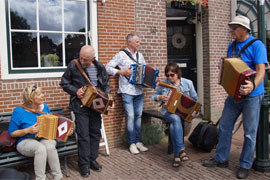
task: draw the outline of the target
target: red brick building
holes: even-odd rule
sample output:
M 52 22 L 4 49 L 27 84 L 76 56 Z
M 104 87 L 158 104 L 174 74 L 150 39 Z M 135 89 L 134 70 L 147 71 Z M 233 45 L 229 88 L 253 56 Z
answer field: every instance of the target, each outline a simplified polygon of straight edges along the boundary
M 220 116 L 226 94 L 218 82 L 218 65 L 220 58 L 226 55 L 227 46 L 231 40 L 227 24 L 235 14 L 236 6 L 236 1 L 226 0 L 209 0 L 207 6 L 194 11 L 175 11 L 163 0 L 109 0 L 61 1 L 57 2 L 51 1 L 4 0 L 0 2 L 0 21 L 2 25 L 0 29 L 0 58 L 1 62 L 0 85 L 0 112 L 9 112 L 22 103 L 21 92 L 26 85 L 35 83 L 42 88 L 45 94 L 45 102 L 51 107 L 64 107 L 67 117 L 69 113 L 68 108 L 69 97 L 59 86 L 60 79 L 69 61 L 78 55 L 80 47 L 85 44 L 92 44 L 97 52 L 97 59 L 105 64 L 121 49 L 125 47 L 125 38 L 128 33 L 138 33 L 141 38 L 141 51 L 145 58 L 147 63 L 161 70 L 161 77 L 164 78 L 164 68 L 168 60 L 175 60 L 184 70 L 184 76 L 189 77 L 191 69 L 192 71 L 200 101 L 203 105 L 202 118 L 215 121 Z M 116 93 L 118 82 L 117 77 L 111 77 L 111 88 L 116 99 L 116 106 L 114 111 L 110 112 L 108 116 L 104 116 L 104 121 L 107 137 L 111 147 L 121 144 L 121 135 L 125 127 L 124 114 L 120 98 Z M 154 91 L 150 89 L 145 89 L 145 100 L 144 109 L 158 108 L 157 104 L 150 99 Z M 43 57 L 50 54 L 55 55 L 56 63 L 52 66 L 45 66 Z M 175 53 L 180 51 L 182 55 L 178 57 Z M 176 39 L 174 37 L 180 37 L 181 42 Z M 188 18 L 192 18 L 190 22 L 186 22 Z M 176 47 L 175 52 L 171 49 Z M 186 46 L 186 49 L 181 46 Z

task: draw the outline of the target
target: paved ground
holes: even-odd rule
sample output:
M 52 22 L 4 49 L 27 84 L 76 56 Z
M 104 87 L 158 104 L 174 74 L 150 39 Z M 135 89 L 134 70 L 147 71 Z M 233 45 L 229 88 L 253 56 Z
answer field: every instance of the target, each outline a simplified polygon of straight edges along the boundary
M 206 153 L 195 148 L 189 143 L 187 139 L 185 141 L 186 148 L 191 160 L 182 164 L 181 168 L 172 168 L 171 163 L 173 155 L 167 155 L 167 138 L 165 137 L 160 144 L 149 146 L 149 150 L 148 152 L 135 155 L 130 154 L 127 149 L 123 147 L 110 149 L 110 156 L 106 156 L 102 150 L 98 160 L 103 166 L 102 172 L 95 172 L 91 171 L 91 175 L 88 179 L 97 180 L 160 180 L 179 179 L 188 180 L 192 179 L 211 180 L 217 180 L 224 179 L 229 180 L 236 179 L 235 176 L 236 172 L 239 167 L 239 160 L 241 149 L 243 133 L 241 128 L 233 137 L 233 141 L 231 150 L 231 154 L 229 162 L 230 163 L 229 168 L 217 168 L 209 169 L 202 166 L 200 162 L 213 156 L 215 149 L 210 153 Z M 78 171 L 77 162 L 77 156 L 71 156 L 69 159 L 70 177 L 65 177 L 62 179 L 74 180 L 87 179 L 81 177 Z M 249 179 L 258 179 L 263 180 L 270 179 L 270 173 L 262 173 L 252 170 Z M 18 168 L 19 170 L 28 172 L 33 179 L 34 175 L 32 164 L 27 166 Z M 48 179 L 53 179 L 49 171 L 47 174 Z

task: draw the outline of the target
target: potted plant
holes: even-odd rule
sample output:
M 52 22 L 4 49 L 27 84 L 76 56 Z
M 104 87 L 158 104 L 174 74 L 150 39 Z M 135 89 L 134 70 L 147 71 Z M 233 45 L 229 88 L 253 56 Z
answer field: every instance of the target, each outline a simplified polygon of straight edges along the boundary
M 167 0 L 168 3 L 171 3 L 171 7 L 175 8 L 186 9 L 197 9 L 198 4 L 199 5 L 205 6 L 209 3 L 208 2 L 207 0 Z

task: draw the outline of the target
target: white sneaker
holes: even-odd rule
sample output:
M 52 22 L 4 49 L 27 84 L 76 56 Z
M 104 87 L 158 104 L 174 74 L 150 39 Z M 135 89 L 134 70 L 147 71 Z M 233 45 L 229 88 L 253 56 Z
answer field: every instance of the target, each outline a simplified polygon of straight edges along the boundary
M 143 145 L 143 143 L 139 142 L 137 144 L 136 142 L 136 147 L 142 152 L 148 151 L 148 148 Z
M 135 155 L 135 154 L 139 154 L 139 152 L 135 144 L 134 143 L 130 145 L 129 149 L 131 153 Z

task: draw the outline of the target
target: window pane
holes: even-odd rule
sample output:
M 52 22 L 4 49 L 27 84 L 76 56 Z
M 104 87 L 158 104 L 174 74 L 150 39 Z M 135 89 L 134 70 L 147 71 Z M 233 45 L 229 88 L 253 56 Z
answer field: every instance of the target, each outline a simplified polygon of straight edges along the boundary
M 36 30 L 36 4 L 35 0 L 11 0 L 10 3 L 10 10 L 11 24 L 11 28 L 14 29 L 27 29 Z
M 37 45 L 37 38 L 36 40 L 37 34 L 35 33 L 29 33 L 13 32 L 12 35 L 12 49 L 13 63 L 13 67 L 17 68 L 20 67 L 38 67 Z
M 71 60 L 75 58 L 79 58 L 79 53 L 80 49 L 84 44 L 85 46 L 85 36 L 83 35 L 67 34 L 65 38 L 65 44 L 66 60 L 66 65 L 68 65 L 68 64 Z
M 62 24 L 61 5 L 61 0 L 41 0 L 43 1 L 39 1 L 39 22 L 40 30 L 61 31 L 62 27 L 61 28 Z
M 41 51 L 40 55 L 41 63 L 41 67 L 49 67 L 62 66 L 62 35 L 60 34 L 44 33 L 40 33 L 40 51 Z M 61 56 L 61 60 L 60 58 Z
M 65 1 L 64 6 L 65 27 L 65 31 L 78 32 L 84 32 L 85 30 L 85 2 L 79 2 L 69 1 Z

